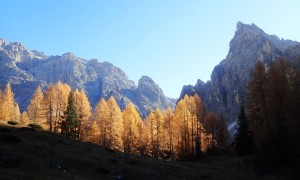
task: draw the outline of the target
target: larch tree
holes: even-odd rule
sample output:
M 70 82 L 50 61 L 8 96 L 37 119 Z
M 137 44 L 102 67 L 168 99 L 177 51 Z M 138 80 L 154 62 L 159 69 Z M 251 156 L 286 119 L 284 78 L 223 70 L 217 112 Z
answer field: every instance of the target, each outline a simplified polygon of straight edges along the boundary
M 3 116 L 4 105 L 4 99 L 1 88 L 0 90 L 0 120 L 4 120 L 3 119 L 4 114 Z
M 288 158 L 289 159 L 294 159 L 287 154 L 292 153 L 295 148 L 291 148 L 292 143 L 293 145 L 291 134 L 289 130 L 291 126 L 289 125 L 290 121 L 293 117 L 289 115 L 291 111 L 290 104 L 292 98 L 288 98 L 293 94 L 291 87 L 292 78 L 293 74 L 294 74 L 292 64 L 283 59 L 279 59 L 272 63 L 269 68 L 267 72 L 267 86 L 266 90 L 268 95 L 266 95 L 269 119 L 269 134 L 268 139 L 262 136 L 263 142 L 267 142 L 263 146 L 264 156 L 270 156 L 270 160 L 273 157 L 277 157 L 277 162 L 289 162 Z
M 156 158 L 161 157 L 159 156 L 163 153 L 163 149 L 167 146 L 165 146 L 165 132 L 163 128 L 163 124 L 164 118 L 163 113 L 157 108 L 154 113 L 154 121 L 155 119 L 154 126 L 154 147 L 155 145 L 154 152 L 154 157 Z
M 109 113 L 108 120 L 109 121 L 111 125 L 109 128 L 109 133 L 108 131 L 109 137 L 109 148 L 116 150 L 123 151 L 122 132 L 123 134 L 123 122 L 122 113 L 116 101 L 112 95 L 108 100 L 107 103 L 109 109 Z
M 155 149 L 154 140 L 154 125 L 155 117 L 153 113 L 154 112 L 150 112 L 146 118 L 143 122 L 143 134 L 142 132 L 143 137 L 144 149 L 144 154 L 148 155 L 152 157 L 154 157 L 154 147 Z
M 145 146 L 145 152 L 146 154 L 151 156 L 154 158 L 163 158 L 160 156 L 162 156 L 164 152 L 168 147 L 166 136 L 166 132 L 164 128 L 164 116 L 162 112 L 157 108 L 154 112 L 150 112 L 143 124 L 144 129 L 143 133 Z
M 30 124 L 30 120 L 28 116 L 26 111 L 25 111 L 23 112 L 22 113 L 20 119 L 20 126 L 28 126 Z
M 56 108 L 57 95 L 55 87 L 52 83 L 51 85 L 49 85 L 46 92 L 44 97 L 45 107 L 45 112 L 47 120 L 48 125 L 49 127 L 49 129 L 52 133 L 56 128 L 55 117 L 56 111 L 55 106 Z
M 14 104 L 15 106 L 14 94 L 11 88 L 11 87 L 10 83 L 7 83 L 6 87 L 3 94 L 3 110 L 2 112 L 3 120 L 8 121 L 14 121 L 15 115 L 14 116 L 15 111 Z
M 215 143 L 214 139 L 216 138 L 217 126 L 217 118 L 216 114 L 212 112 L 208 112 L 206 116 L 205 117 L 203 124 L 204 128 L 208 131 L 208 133 L 212 134 L 212 136 L 213 140 L 208 142 L 209 143 L 208 145 L 209 149 L 214 150 L 215 150 Z
M 221 114 L 219 121 L 217 123 L 216 141 L 217 143 L 218 149 L 222 152 L 226 152 L 230 141 L 230 137 L 227 124 L 225 118 L 223 114 Z
M 58 132 L 60 131 L 60 127 L 59 127 L 61 122 L 60 122 L 61 117 L 66 110 L 67 109 L 69 93 L 71 92 L 71 90 L 70 86 L 66 84 L 62 84 L 59 80 L 55 86 L 56 99 L 55 104 L 56 102 L 55 109 L 54 127 L 54 132 Z
M 123 113 L 123 126 L 124 126 L 122 139 L 123 139 L 124 148 L 124 152 L 132 153 L 137 154 L 139 153 L 139 149 L 141 145 L 140 139 L 141 135 L 142 121 L 140 116 L 138 112 L 132 103 L 130 102 L 127 106 Z
M 106 99 L 101 98 L 101 99 L 96 106 L 93 114 L 93 118 L 92 118 L 98 125 L 100 132 L 100 142 L 99 140 L 100 145 L 107 147 L 110 142 L 109 141 L 109 130 L 111 121 L 110 123 L 109 120 L 109 109 L 106 101 L 104 100 Z
M 267 72 L 267 77 L 268 81 L 267 86 L 267 101 L 269 109 L 268 108 L 269 114 L 270 124 L 270 135 L 271 141 L 276 141 L 278 144 L 276 148 L 281 148 L 290 139 L 286 125 L 288 120 L 290 117 L 288 115 L 290 110 L 289 107 L 289 100 L 288 96 L 292 93 L 290 87 L 290 81 L 291 83 L 290 77 L 292 76 L 292 72 L 290 71 L 292 68 L 289 63 L 282 59 L 280 59 L 271 65 Z M 281 150 L 282 153 L 286 148 Z M 277 135 L 280 134 L 280 136 Z
M 76 89 L 74 92 L 75 101 L 76 105 L 76 111 L 78 115 L 79 127 L 79 138 L 80 140 L 82 135 L 83 137 L 85 132 L 85 128 L 87 125 L 87 123 L 92 114 L 91 109 L 91 107 L 88 99 L 84 91 L 83 90 L 79 91 Z
M 91 126 L 87 129 L 85 140 L 96 144 L 99 144 L 100 140 L 100 130 L 98 125 L 96 121 L 92 121 L 92 122 Z
M 172 109 L 169 107 L 164 113 L 164 120 L 163 125 L 165 132 L 165 141 L 167 145 L 167 150 L 169 153 L 169 155 L 168 155 L 171 160 L 174 159 L 174 144 L 173 140 L 174 132 L 174 123 L 173 119 L 174 114 Z
M 45 110 L 44 105 L 43 93 L 41 87 L 39 86 L 35 92 L 28 107 L 27 112 L 28 115 L 31 121 L 35 124 L 37 124 L 41 126 L 44 126 L 46 122 Z
M 176 151 L 177 156 L 181 157 L 185 157 L 189 156 L 190 152 L 191 139 L 189 129 L 191 124 L 190 122 L 192 117 L 190 112 L 187 106 L 187 102 L 189 97 L 186 95 L 183 99 L 178 102 L 176 108 L 174 116 L 175 126 L 175 135 L 176 135 L 174 140 L 176 141 L 175 145 Z
M 199 104 L 200 98 L 196 93 L 196 95 L 188 97 L 186 100 L 187 107 L 191 115 L 189 119 L 189 130 L 190 148 L 190 152 L 188 152 L 192 155 L 194 155 L 198 154 L 198 152 L 197 148 L 201 147 L 198 145 L 200 137 L 199 132 L 199 124 L 197 114 L 198 116 L 201 107 L 199 107 Z M 198 101 L 197 103 L 195 102 Z
M 264 64 L 260 61 L 258 61 L 254 69 L 252 77 L 248 84 L 247 105 L 247 112 L 250 124 L 249 124 L 253 134 L 256 146 L 259 150 L 261 145 L 265 143 L 265 142 L 264 138 L 268 139 L 269 137 L 270 125 L 270 121 L 267 100 L 267 78 Z
M 289 84 L 290 92 L 287 97 L 288 101 L 286 111 L 287 109 L 287 118 L 285 124 L 289 134 L 290 134 L 290 142 L 292 142 L 292 147 L 296 147 L 300 147 L 300 141 L 298 140 L 300 136 L 300 120 L 299 122 L 300 112 L 299 110 L 300 104 L 300 57 L 292 64 L 293 67 L 291 68 L 292 72 L 288 74 L 290 78 Z M 294 152 L 296 150 L 297 152 L 292 154 L 297 154 L 299 158 L 300 156 L 300 151 L 295 148 L 294 148 Z
M 201 135 L 203 134 L 203 128 L 201 122 L 203 122 L 203 120 L 205 116 L 205 107 L 203 102 L 200 96 L 196 93 L 193 97 L 195 102 L 196 108 L 196 119 L 197 117 L 196 126 L 196 140 L 195 151 L 197 156 L 199 156 L 201 155 L 203 150 L 202 149 L 202 143 L 201 139 L 202 139 Z
M 249 83 L 247 103 L 247 107 L 250 127 L 254 136 L 255 147 L 259 154 L 272 164 L 277 165 L 285 164 L 286 165 L 298 163 L 294 157 L 298 155 L 299 157 L 299 149 L 300 145 L 299 140 L 299 132 L 300 127 L 299 125 L 300 85 L 299 74 L 300 66 L 296 64 L 299 61 L 287 61 L 283 59 L 278 59 L 270 64 L 266 73 L 262 63 L 259 62 L 254 69 L 253 76 Z

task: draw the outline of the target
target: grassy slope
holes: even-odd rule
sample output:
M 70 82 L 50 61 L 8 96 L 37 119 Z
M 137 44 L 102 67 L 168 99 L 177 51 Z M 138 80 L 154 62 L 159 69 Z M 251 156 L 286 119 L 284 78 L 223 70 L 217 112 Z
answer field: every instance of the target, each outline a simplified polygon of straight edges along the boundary
M 241 158 L 225 156 L 217 157 L 208 159 L 203 162 L 170 162 L 129 155 L 123 153 L 111 151 L 93 144 L 73 141 L 52 133 L 39 131 L 27 128 L 14 128 L 1 124 L 0 125 L 0 179 L 96 179 L 140 179 L 144 180 L 149 179 L 241 179 L 255 179 L 255 175 L 251 171 L 251 158 Z

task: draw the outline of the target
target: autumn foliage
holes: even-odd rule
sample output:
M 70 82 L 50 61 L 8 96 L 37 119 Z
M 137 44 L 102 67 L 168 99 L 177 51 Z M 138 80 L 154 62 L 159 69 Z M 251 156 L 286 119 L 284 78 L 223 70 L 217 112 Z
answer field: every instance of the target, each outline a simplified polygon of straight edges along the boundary
M 299 159 L 294 157 L 299 157 L 299 134 L 300 130 L 299 125 L 300 87 L 300 83 L 299 79 L 300 71 L 299 61 L 291 62 L 281 59 L 279 59 L 271 64 L 268 68 L 265 68 L 264 64 L 259 61 L 254 70 L 252 79 L 249 83 L 247 105 L 248 120 L 254 139 L 254 141 L 257 152 L 270 162 L 279 165 L 283 165 L 287 163 L 295 162 L 295 164 L 299 164 Z
M 20 113 L 19 106 L 14 100 L 14 96 L 9 83 L 1 94 L 0 113 L 0 118 L 7 121 L 13 120 L 17 120 L 20 126 L 36 125 L 52 132 L 59 133 L 69 138 L 92 142 L 113 150 L 117 150 L 123 152 L 148 156 L 155 158 L 170 159 L 174 159 L 200 156 L 209 149 L 217 147 L 224 148 L 226 139 L 227 128 L 223 126 L 222 133 L 217 134 L 219 126 L 217 124 L 218 119 L 214 113 L 206 113 L 204 104 L 201 99 L 197 94 L 193 96 L 186 96 L 178 102 L 175 112 L 170 108 L 164 111 L 157 109 L 151 113 L 143 120 L 138 110 L 133 103 L 129 102 L 123 113 L 113 96 L 106 101 L 103 97 L 92 111 L 88 98 L 84 91 L 76 89 L 72 91 L 70 86 L 59 81 L 55 84 L 50 84 L 44 92 L 39 85 L 34 94 L 26 111 Z M 216 142 L 217 137 L 222 140 Z

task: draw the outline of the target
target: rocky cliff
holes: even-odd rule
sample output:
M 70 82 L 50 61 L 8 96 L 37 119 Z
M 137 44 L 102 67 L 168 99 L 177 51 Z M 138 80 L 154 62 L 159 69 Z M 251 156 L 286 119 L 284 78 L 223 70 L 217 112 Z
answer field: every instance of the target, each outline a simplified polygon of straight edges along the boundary
M 108 62 L 100 62 L 96 59 L 86 60 L 78 57 L 71 53 L 66 53 L 60 56 L 47 56 L 40 52 L 28 50 L 25 46 L 20 43 L 6 43 L 4 39 L 0 39 L 0 88 L 4 89 L 6 83 L 10 82 L 14 91 L 16 100 L 19 103 L 21 110 L 25 110 L 27 107 L 34 92 L 40 84 L 45 90 L 50 83 L 55 83 L 59 80 L 70 85 L 73 89 L 77 88 L 85 90 L 93 108 L 101 97 L 107 99 L 111 96 L 115 97 L 121 108 L 125 108 L 128 102 L 131 101 L 138 107 L 142 115 L 145 116 L 151 111 L 157 108 L 165 109 L 170 106 L 174 108 L 176 100 L 166 97 L 159 87 L 150 77 L 143 76 L 139 82 L 137 87 L 133 81 L 128 79 L 127 75 L 119 68 Z
M 257 61 L 262 61 L 266 67 L 273 61 L 274 61 L 280 57 L 284 57 L 285 59 L 293 61 L 300 56 L 300 43 L 294 41 L 281 39 L 274 35 L 269 35 L 254 24 L 249 25 L 238 22 L 235 34 L 230 43 L 230 48 L 227 57 L 218 64 L 214 69 L 211 75 L 211 80 L 205 83 L 199 80 L 195 86 L 184 86 L 181 93 L 180 98 L 187 94 L 191 95 L 197 92 L 202 98 L 207 108 L 207 110 L 216 112 L 218 114 L 224 113 L 230 124 L 229 127 L 233 132 L 239 109 L 240 106 L 246 102 L 246 91 L 247 83 L 251 77 L 252 71 Z

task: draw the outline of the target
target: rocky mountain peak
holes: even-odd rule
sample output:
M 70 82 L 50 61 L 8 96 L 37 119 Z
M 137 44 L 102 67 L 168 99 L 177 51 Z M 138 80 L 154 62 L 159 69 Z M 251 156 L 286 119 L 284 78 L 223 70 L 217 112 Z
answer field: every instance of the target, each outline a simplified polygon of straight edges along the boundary
M 245 47 L 245 41 L 252 41 L 252 46 L 255 41 L 257 45 L 264 43 L 268 43 L 271 44 L 276 47 L 276 48 L 281 50 L 285 50 L 294 46 L 297 45 L 298 42 L 290 40 L 286 40 L 275 35 L 270 35 L 266 33 L 260 28 L 253 23 L 251 25 L 242 23 L 243 22 L 238 22 L 236 26 L 236 31 L 234 37 L 231 41 L 230 43 L 230 47 L 235 45 L 237 44 L 240 46 Z
M 155 83 L 150 77 L 146 76 L 142 76 L 140 79 L 138 85 L 139 83 L 139 86 L 143 84 L 156 85 Z
M 17 63 L 23 61 L 29 61 L 35 59 L 43 59 L 47 57 L 43 53 L 36 51 L 31 51 L 24 46 L 21 42 L 13 42 L 7 43 L 4 39 L 0 38 L 0 49 L 4 59 L 8 59 L 13 60 L 12 63 Z
M 151 111 L 157 108 L 165 109 L 170 106 L 174 109 L 175 101 L 165 96 L 157 84 L 149 77 L 144 76 L 140 79 L 138 87 L 128 78 L 126 74 L 119 68 L 108 62 L 100 62 L 96 59 L 86 60 L 77 56 L 70 52 L 65 53 L 60 56 L 47 56 L 43 53 L 38 51 L 32 51 L 28 49 L 21 43 L 6 43 L 4 39 L 0 39 L 0 88 L 3 89 L 8 81 L 10 82 L 14 91 L 16 100 L 19 104 L 22 111 L 26 110 L 32 96 L 38 86 L 42 86 L 45 90 L 49 84 L 54 84 L 58 81 L 69 84 L 72 88 L 84 89 L 93 108 L 101 98 L 107 99 L 113 95 L 123 110 L 130 101 L 136 105 L 143 116 L 145 116 Z
M 67 52 L 63 54 L 62 55 L 61 57 L 65 59 L 71 60 L 75 60 L 79 59 L 76 55 L 71 52 Z
M 238 21 L 236 31 L 233 38 L 230 42 L 230 48 L 228 54 L 225 59 L 220 62 L 214 69 L 211 75 L 211 80 L 205 83 L 199 80 L 195 86 L 184 86 L 181 93 L 180 98 L 183 98 L 185 94 L 192 95 L 197 92 L 202 98 L 208 111 L 213 111 L 219 115 L 224 114 L 230 124 L 229 127 L 233 133 L 235 128 L 235 124 L 240 106 L 245 104 L 246 100 L 247 87 L 247 83 L 251 78 L 251 74 L 254 67 L 258 60 L 264 63 L 266 67 L 274 61 L 282 57 L 290 61 L 297 59 L 300 55 L 300 43 L 295 41 L 287 40 L 278 38 L 276 35 L 270 35 L 264 32 L 264 31 L 254 24 L 248 25 Z
M 146 76 L 142 76 L 139 81 L 138 83 L 138 87 L 139 91 L 140 91 L 149 95 L 149 97 L 154 98 L 158 97 L 159 96 L 163 95 L 162 91 L 159 87 L 150 77 Z
M 241 33 L 243 34 L 248 33 L 254 35 L 264 35 L 265 33 L 265 32 L 253 23 L 251 25 L 242 23 L 243 22 L 238 22 L 236 26 L 236 33 L 240 34 Z
M 6 41 L 4 39 L 0 38 L 0 47 L 1 49 L 3 44 L 5 46 L 6 45 Z
M 155 108 L 166 109 L 170 107 L 174 109 L 176 101 L 177 100 L 166 97 L 161 89 L 150 77 L 146 76 L 142 76 L 139 81 L 138 84 L 137 90 L 137 95 L 135 99 L 136 104 L 137 104 L 141 111 L 143 116 L 146 117 L 150 111 L 154 110 Z

